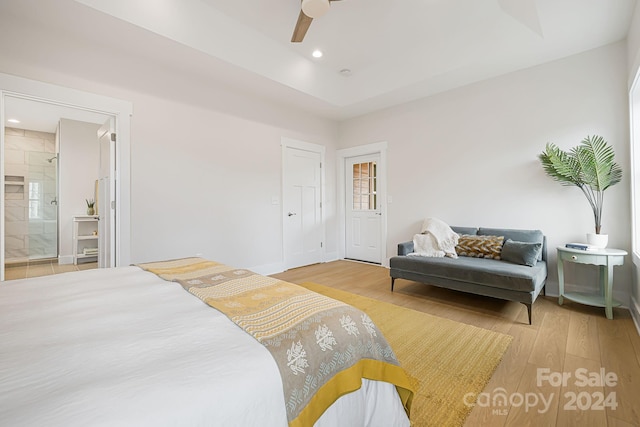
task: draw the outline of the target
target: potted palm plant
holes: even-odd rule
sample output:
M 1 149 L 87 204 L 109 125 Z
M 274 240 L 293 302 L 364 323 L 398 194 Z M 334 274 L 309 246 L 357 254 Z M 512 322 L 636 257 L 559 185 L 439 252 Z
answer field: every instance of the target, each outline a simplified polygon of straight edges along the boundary
M 614 160 L 614 150 L 602 136 L 588 136 L 582 140 L 581 144 L 567 151 L 562 150 L 552 143 L 547 144 L 544 152 L 540 154 L 539 158 L 546 173 L 555 180 L 566 186 L 577 186 L 586 197 L 592 209 L 595 222 L 595 233 L 587 233 L 587 243 L 603 248 L 607 246 L 608 236 L 601 234 L 601 223 L 604 198 L 604 191 L 619 182 L 622 177 L 622 171 L 620 167 Z

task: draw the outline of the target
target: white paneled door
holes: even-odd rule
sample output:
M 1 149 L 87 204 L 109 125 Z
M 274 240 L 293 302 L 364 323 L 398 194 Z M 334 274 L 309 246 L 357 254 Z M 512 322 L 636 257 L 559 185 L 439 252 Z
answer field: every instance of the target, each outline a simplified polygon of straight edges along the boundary
M 370 154 L 345 159 L 346 200 L 345 205 L 345 236 L 346 240 L 345 251 L 346 258 L 376 263 L 381 263 L 382 217 L 381 201 L 379 195 L 379 185 L 378 170 L 380 162 L 380 154 Z
M 321 153 L 285 146 L 283 155 L 284 165 L 283 177 L 284 253 L 285 265 L 287 269 L 322 262 L 322 248 L 323 230 L 321 204 Z
M 98 131 L 98 135 L 100 147 L 100 156 L 99 177 L 97 185 L 97 203 L 99 219 L 98 242 L 99 249 L 98 264 L 99 268 L 106 268 L 115 266 L 115 194 L 114 176 L 115 174 L 114 168 L 115 162 L 115 136 L 113 119 L 109 119 Z

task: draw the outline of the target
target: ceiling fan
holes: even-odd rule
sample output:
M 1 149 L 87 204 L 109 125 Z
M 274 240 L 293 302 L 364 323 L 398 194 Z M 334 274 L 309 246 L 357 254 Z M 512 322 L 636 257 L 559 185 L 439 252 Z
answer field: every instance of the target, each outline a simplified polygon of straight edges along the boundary
M 323 16 L 330 9 L 330 2 L 341 0 L 302 0 L 300 13 L 292 36 L 291 42 L 297 43 L 302 42 L 313 19 Z

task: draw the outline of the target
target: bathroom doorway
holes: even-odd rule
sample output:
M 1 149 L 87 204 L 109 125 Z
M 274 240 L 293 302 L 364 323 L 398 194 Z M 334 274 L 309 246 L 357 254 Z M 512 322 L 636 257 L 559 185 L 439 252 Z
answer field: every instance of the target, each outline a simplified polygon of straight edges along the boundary
M 85 216 L 89 215 L 86 199 L 94 198 L 98 192 L 97 179 L 100 163 L 99 145 L 96 131 L 107 121 L 112 121 L 114 132 L 111 136 L 113 143 L 113 156 L 110 161 L 108 177 L 111 190 L 108 200 L 95 201 L 97 206 L 109 206 L 112 212 L 104 217 L 113 220 L 110 236 L 97 236 L 102 239 L 107 238 L 111 247 L 111 258 L 100 267 L 114 267 L 130 264 L 130 141 L 132 104 L 127 101 L 51 84 L 0 73 L 0 199 L 4 204 L 6 189 L 5 154 L 5 127 L 14 128 L 17 123 L 8 122 L 16 112 L 15 105 L 21 103 L 28 106 L 25 116 L 34 123 L 42 117 L 41 111 L 56 111 L 57 115 L 54 120 L 62 129 L 57 129 L 56 155 L 45 158 L 57 163 L 57 188 L 55 203 L 53 199 L 42 201 L 57 207 L 58 260 L 67 265 L 73 263 L 75 254 L 63 246 L 73 231 L 65 231 L 63 224 L 79 214 Z M 0 281 L 5 280 L 5 208 L 0 209 Z M 77 153 L 78 147 L 88 147 L 91 143 L 80 144 L 75 147 L 65 139 L 74 133 L 76 141 L 85 142 L 93 140 L 98 151 L 95 162 L 84 153 Z M 83 168 L 92 169 L 92 178 L 75 179 L 72 174 Z M 82 184 L 80 191 L 74 194 L 66 185 Z M 29 181 L 25 180 L 23 191 L 28 188 Z M 28 218 L 28 207 L 24 215 Z
M 44 264 L 48 262 L 63 265 L 74 264 L 71 247 L 72 233 L 71 214 L 85 214 L 85 203 L 97 199 L 94 193 L 99 167 L 99 148 L 97 131 L 102 124 L 112 117 L 104 114 L 7 94 L 4 98 L 5 115 L 3 163 L 4 171 L 4 256 L 6 268 Z M 65 167 L 64 159 L 70 160 Z M 86 259 L 88 263 L 98 260 Z

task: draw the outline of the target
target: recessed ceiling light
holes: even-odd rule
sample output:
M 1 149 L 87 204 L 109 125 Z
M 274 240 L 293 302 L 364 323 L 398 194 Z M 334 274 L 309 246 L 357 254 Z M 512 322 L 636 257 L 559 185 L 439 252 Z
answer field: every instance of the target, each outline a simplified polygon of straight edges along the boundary
M 19 123 L 20 123 L 20 121 L 16 119 L 8 119 L 7 122 L 16 124 Z
M 323 52 L 321 50 L 317 49 L 312 52 L 312 56 L 315 58 L 321 58 L 323 56 Z

